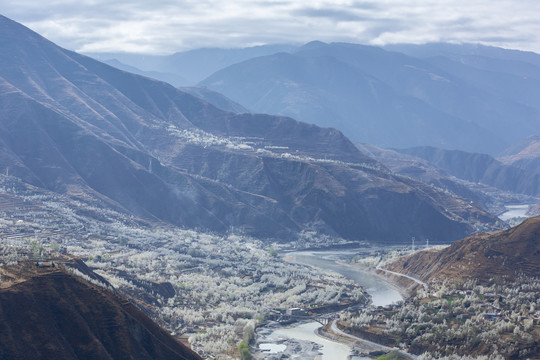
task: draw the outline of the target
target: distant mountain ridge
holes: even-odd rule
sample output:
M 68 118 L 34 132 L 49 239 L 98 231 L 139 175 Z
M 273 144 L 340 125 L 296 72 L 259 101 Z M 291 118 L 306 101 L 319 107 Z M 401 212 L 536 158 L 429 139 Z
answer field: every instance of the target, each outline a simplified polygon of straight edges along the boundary
M 506 165 L 486 154 L 470 153 L 457 150 L 450 151 L 431 147 L 419 147 L 415 148 L 403 149 L 397 151 L 418 157 L 423 159 L 454 176 L 469 181 L 493 186 L 500 189 L 529 195 L 540 196 L 540 173 L 521 168 L 511 165 Z
M 470 200 L 482 208 L 492 213 L 499 213 L 502 209 L 499 199 L 495 198 L 489 193 L 483 192 L 483 186 L 474 183 L 457 177 L 434 164 L 418 156 L 410 155 L 406 153 L 394 150 L 380 148 L 373 145 L 365 144 L 355 144 L 361 151 L 373 157 L 397 174 L 409 177 L 452 193 L 459 197 Z M 494 188 L 485 189 L 491 192 Z
M 352 44 L 314 41 L 303 46 L 283 45 L 257 47 L 241 49 L 200 49 L 168 56 L 115 55 L 130 65 L 162 72 L 180 71 L 197 73 L 202 68 L 207 69 L 205 73 L 209 78 L 199 83 L 217 90 L 252 111 L 291 116 L 303 121 L 338 128 L 355 141 L 370 143 L 384 147 L 402 148 L 416 146 L 430 146 L 496 155 L 507 147 L 531 134 L 540 132 L 540 54 L 471 44 L 430 43 L 422 45 L 396 44 L 381 48 Z M 91 54 L 103 60 L 116 54 Z
M 394 175 L 383 166 L 361 152 L 339 131 L 299 122 L 290 118 L 247 113 L 237 114 L 221 110 L 168 84 L 121 71 L 82 55 L 62 49 L 24 27 L 4 17 L 0 18 L 0 74 L 0 170 L 31 184 L 68 195 L 81 194 L 98 198 L 108 204 L 137 216 L 191 228 L 197 228 L 223 233 L 234 230 L 249 235 L 283 241 L 294 239 L 307 231 L 349 239 L 398 242 L 410 238 L 411 234 L 444 242 L 451 241 L 481 228 L 497 227 L 494 217 L 466 203 L 415 181 Z
M 167 81 L 176 86 L 192 86 L 217 71 L 228 66 L 254 57 L 263 56 L 280 52 L 287 52 L 295 50 L 297 46 L 284 44 L 282 45 L 265 45 L 236 49 L 203 48 L 188 51 L 175 53 L 170 55 L 144 55 L 117 53 L 88 53 L 88 55 L 104 62 L 115 61 L 135 67 L 141 72 L 157 71 L 163 74 L 172 74 L 178 81 Z M 160 78 L 160 80 L 166 81 L 166 78 Z
M 162 81 L 169 83 L 174 86 L 184 86 L 190 82 L 178 74 L 170 73 L 155 71 L 147 71 L 141 70 L 133 66 L 128 65 L 121 62 L 115 59 L 102 61 L 105 63 L 121 70 L 136 74 L 143 76 L 149 77 L 157 80 Z
M 250 111 L 241 105 L 231 100 L 219 93 L 204 87 L 180 87 L 179 89 L 190 94 L 206 101 L 219 109 L 231 112 L 238 113 L 249 113 Z
M 529 135 L 540 131 L 540 110 L 535 104 L 539 103 L 534 96 L 538 95 L 536 80 L 528 80 L 500 69 L 491 77 L 497 81 L 490 84 L 483 71 L 464 64 L 465 69 L 457 69 L 429 59 L 422 59 L 374 47 L 353 44 L 312 42 L 291 53 L 283 53 L 250 59 L 221 70 L 199 83 L 222 93 L 253 111 L 292 116 L 306 122 L 338 128 L 354 141 L 370 143 L 384 147 L 433 146 L 443 148 L 497 154 L 511 144 Z M 477 71 L 484 73 L 475 80 L 469 73 Z M 530 72 L 534 74 L 539 63 L 530 65 Z M 511 87 L 506 86 L 507 77 L 512 77 Z M 516 95 L 521 88 L 526 89 L 522 97 Z

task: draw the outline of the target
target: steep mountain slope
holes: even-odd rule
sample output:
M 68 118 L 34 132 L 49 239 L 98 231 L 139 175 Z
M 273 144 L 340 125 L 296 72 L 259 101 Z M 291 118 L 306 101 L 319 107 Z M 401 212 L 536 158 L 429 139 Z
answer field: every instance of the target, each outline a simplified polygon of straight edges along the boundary
M 185 86 L 190 83 L 190 82 L 181 76 L 173 73 L 169 73 L 157 71 L 147 71 L 141 70 L 133 66 L 128 65 L 121 62 L 115 59 L 105 60 L 103 62 L 114 67 L 124 71 L 139 75 L 149 77 L 158 80 L 166 82 L 176 87 Z
M 513 145 L 503 152 L 498 158 L 503 164 L 521 169 L 529 173 L 540 174 L 540 134 L 535 134 Z M 538 203 L 529 209 L 529 215 L 540 215 L 540 203 Z
M 467 131 L 463 133 L 472 135 L 458 136 L 457 128 L 450 125 L 461 121 L 412 98 L 404 98 L 389 86 L 364 71 L 360 71 L 341 61 L 330 56 L 303 56 L 297 53 L 293 54 L 282 53 L 239 63 L 220 71 L 200 83 L 219 92 L 240 103 L 253 111 L 290 116 L 322 126 L 330 126 L 338 128 L 354 140 L 373 143 L 382 146 L 406 146 L 415 138 L 414 143 L 447 144 L 451 146 L 452 139 L 459 139 L 461 148 L 472 141 L 467 136 L 478 135 L 483 131 L 473 125 L 463 124 Z M 430 119 L 436 119 L 438 124 L 433 123 Z M 442 126 L 446 131 L 438 131 Z
M 491 47 L 478 44 L 455 44 L 434 43 L 421 45 L 388 45 L 385 49 L 401 52 L 410 56 L 416 57 L 435 66 L 444 71 L 458 77 L 468 83 L 502 98 L 507 98 L 513 101 L 533 108 L 540 109 L 540 55 L 535 53 Z
M 536 108 L 507 97 L 487 91 L 484 87 L 469 82 L 426 61 L 374 47 L 340 43 L 326 44 L 315 42 L 306 45 L 293 53 L 282 53 L 253 59 L 233 65 L 214 74 L 200 83 L 222 93 L 252 110 L 291 116 L 323 126 L 337 127 L 353 140 L 388 147 L 405 147 L 425 145 L 496 154 L 512 143 L 540 130 L 540 111 Z
M 409 177 L 438 188 L 443 189 L 459 197 L 470 200 L 492 213 L 497 213 L 503 209 L 498 203 L 500 199 L 495 199 L 486 192 L 493 192 L 495 188 L 484 189 L 476 183 L 457 178 L 444 170 L 419 157 L 400 152 L 395 150 L 379 148 L 373 145 L 365 144 L 355 144 L 361 151 L 371 156 L 397 174 Z
M 501 162 L 507 165 L 511 165 L 532 172 L 540 173 L 540 133 L 529 137 L 513 145 L 500 154 L 498 158 Z
M 179 89 L 190 94 L 195 96 L 208 102 L 219 109 L 231 112 L 240 113 L 246 113 L 250 112 L 248 109 L 219 93 L 204 87 L 180 87 Z
M 60 48 L 18 24 L 0 16 L 0 70 L 0 170 L 34 185 L 69 195 L 84 193 L 98 198 L 137 216 L 159 220 L 190 228 L 196 227 L 223 233 L 235 229 L 254 236 L 284 240 L 294 238 L 307 229 L 355 240 L 360 239 L 402 241 L 412 235 L 450 242 L 481 227 L 492 227 L 496 220 L 484 212 L 414 181 L 398 177 L 360 151 L 339 131 L 301 123 L 289 118 L 252 114 L 236 114 L 220 110 L 206 102 L 164 83 L 124 72 L 84 56 Z
M 106 289 L 93 285 L 58 268 L 36 268 L 33 263 L 22 264 L 2 268 L 3 282 L 0 291 L 0 358 L 5 359 L 135 359 L 175 359 L 194 360 L 202 358 L 174 339 L 133 305 Z M 74 266 L 87 276 L 97 277 L 80 262 Z
M 520 225 L 510 229 L 493 233 L 479 234 L 457 241 L 447 248 L 440 250 L 431 250 L 419 252 L 391 264 L 387 268 L 394 271 L 416 277 L 426 282 L 435 280 L 442 281 L 446 279 L 477 279 L 481 282 L 486 282 L 494 278 L 505 278 L 509 280 L 517 278 L 521 274 L 534 277 L 540 275 L 540 217 L 528 219 Z
M 418 147 L 407 149 L 399 150 L 400 152 L 418 157 L 423 159 L 435 166 L 446 171 L 452 175 L 464 180 L 486 184 L 500 189 L 529 195 L 540 196 L 540 174 L 526 170 L 510 165 L 505 165 L 489 155 L 485 154 L 471 153 L 455 150 L 444 150 L 431 147 Z
M 514 103 L 524 105 L 520 111 L 518 106 L 515 108 L 519 114 L 526 114 L 528 108 L 539 110 L 540 78 L 535 78 L 528 75 L 513 74 L 513 69 L 520 69 L 530 67 L 536 67 L 533 72 L 540 72 L 540 61 L 538 65 L 525 64 L 518 61 L 506 61 L 504 66 L 496 67 L 492 70 L 480 69 L 474 67 L 475 64 L 455 60 L 453 61 L 446 58 L 432 58 L 424 60 L 446 72 L 462 79 L 470 85 L 478 88 L 487 93 L 490 93 L 497 98 L 502 99 L 507 99 Z M 485 66 L 489 69 L 489 65 Z

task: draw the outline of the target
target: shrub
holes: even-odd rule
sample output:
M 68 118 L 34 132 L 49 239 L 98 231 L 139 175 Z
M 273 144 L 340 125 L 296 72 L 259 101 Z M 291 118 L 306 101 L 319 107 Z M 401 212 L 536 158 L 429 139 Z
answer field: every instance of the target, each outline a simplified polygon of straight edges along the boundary
M 251 355 L 248 343 L 246 341 L 242 341 L 238 346 L 238 350 L 240 355 L 240 358 L 243 360 L 247 360 L 251 359 Z

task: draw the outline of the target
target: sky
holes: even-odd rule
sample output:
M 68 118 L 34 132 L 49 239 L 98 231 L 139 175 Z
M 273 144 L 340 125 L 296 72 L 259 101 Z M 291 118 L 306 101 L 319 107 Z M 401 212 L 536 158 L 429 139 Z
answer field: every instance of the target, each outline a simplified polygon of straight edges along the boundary
M 420 44 L 429 42 L 478 43 L 508 48 L 540 52 L 540 0 L 353 0 L 349 1 L 291 0 L 53 0 L 1 0 L 0 5 L 1 14 L 21 23 L 63 47 L 80 52 L 124 52 L 154 54 L 165 54 L 205 47 L 235 48 L 267 44 L 302 44 L 314 40 L 329 42 L 348 42 L 373 45 L 404 43 Z

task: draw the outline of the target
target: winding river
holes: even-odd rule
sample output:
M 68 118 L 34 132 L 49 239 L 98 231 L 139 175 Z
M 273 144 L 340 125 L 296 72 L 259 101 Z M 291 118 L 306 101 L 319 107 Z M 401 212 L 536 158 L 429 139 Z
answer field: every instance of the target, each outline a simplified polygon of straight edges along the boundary
M 309 265 L 339 273 L 363 286 L 372 297 L 372 301 L 375 306 L 382 306 L 397 302 L 403 299 L 397 289 L 390 285 L 374 274 L 360 269 L 351 267 L 345 264 L 337 263 L 336 260 L 354 255 L 353 251 L 318 251 L 316 252 L 298 252 L 286 254 L 295 262 Z M 319 323 L 313 322 L 301 324 L 291 328 L 284 327 L 275 329 L 267 338 L 269 339 L 288 338 L 313 342 L 321 346 L 322 360 L 346 360 L 351 351 L 350 347 L 344 344 L 331 341 L 316 335 L 315 330 L 321 326 Z M 302 359 L 301 354 L 296 354 Z
M 381 278 L 371 272 L 336 262 L 338 260 L 355 254 L 351 252 L 341 251 L 326 251 L 322 252 L 299 252 L 287 254 L 296 262 L 336 272 L 364 287 L 371 296 L 373 305 L 378 306 L 382 306 L 394 303 L 404 299 L 397 289 L 386 282 L 381 280 Z
M 336 261 L 354 256 L 355 250 L 348 251 L 313 251 L 295 252 L 287 254 L 291 261 L 337 272 L 361 285 L 371 295 L 373 305 L 382 306 L 398 302 L 404 299 L 397 289 L 373 273 L 357 268 Z M 267 340 L 288 338 L 295 340 L 308 341 L 319 345 L 323 360 L 346 360 L 351 352 L 350 346 L 328 340 L 319 336 L 315 332 L 321 325 L 315 321 L 290 327 L 283 327 L 275 328 L 270 335 L 266 336 Z M 508 205 L 506 211 L 498 217 L 504 221 L 516 217 L 527 217 L 526 213 L 529 207 L 528 205 Z M 284 350 L 285 344 L 261 344 L 269 347 L 272 353 L 278 353 Z M 302 353 L 302 348 L 292 354 L 294 358 L 302 360 L 312 358 Z M 356 357 L 355 360 L 369 359 Z

